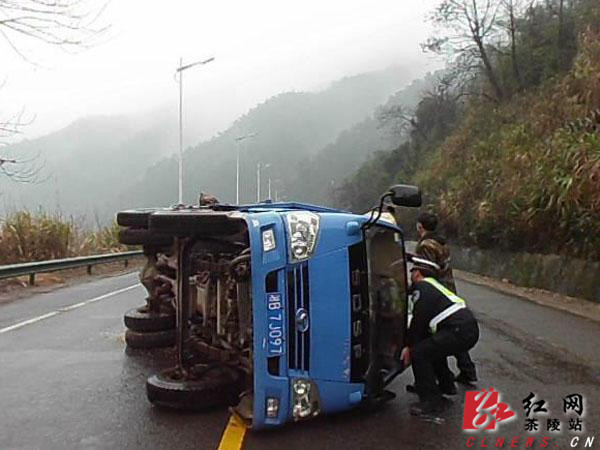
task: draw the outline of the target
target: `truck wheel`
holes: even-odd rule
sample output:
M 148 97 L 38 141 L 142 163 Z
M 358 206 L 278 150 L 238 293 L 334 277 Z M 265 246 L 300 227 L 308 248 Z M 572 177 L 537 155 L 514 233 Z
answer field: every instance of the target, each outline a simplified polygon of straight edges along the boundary
M 127 329 L 125 333 L 125 340 L 128 347 L 132 348 L 147 349 L 168 347 L 175 345 L 176 337 L 176 330 L 174 329 L 150 332 L 139 332 Z
M 150 332 L 170 330 L 175 328 L 176 319 L 174 314 L 167 314 L 163 312 L 156 313 L 147 310 L 146 306 L 128 310 L 124 316 L 124 321 L 125 325 L 129 330 L 137 332 Z
M 244 223 L 243 219 L 234 219 L 230 217 L 228 213 L 216 212 L 208 210 L 182 210 L 180 211 L 162 211 L 152 214 L 149 218 L 149 230 L 157 233 L 164 234 L 175 237 L 185 237 L 200 236 L 204 237 L 219 236 L 228 236 L 236 234 L 240 232 L 244 229 Z
M 142 245 L 156 247 L 166 247 L 172 245 L 174 239 L 170 236 L 151 232 L 147 229 L 141 228 L 125 228 L 120 230 L 119 231 L 119 242 L 126 245 Z
M 141 208 L 139 209 L 126 210 L 118 212 L 116 217 L 118 225 L 126 227 L 139 228 L 148 228 L 148 218 L 152 213 L 163 208 Z
M 241 390 L 241 375 L 236 371 L 226 367 L 216 367 L 201 375 L 199 379 L 182 379 L 177 368 L 164 371 L 157 375 L 149 377 L 146 384 L 148 400 L 154 405 L 176 409 L 193 410 L 200 410 L 217 406 L 232 405 L 237 403 Z

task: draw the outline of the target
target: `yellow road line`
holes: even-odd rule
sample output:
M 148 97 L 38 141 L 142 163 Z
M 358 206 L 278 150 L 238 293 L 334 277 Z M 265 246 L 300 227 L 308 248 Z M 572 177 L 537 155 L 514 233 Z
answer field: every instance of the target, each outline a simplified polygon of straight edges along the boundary
M 246 427 L 244 423 L 238 418 L 232 413 L 219 445 L 218 450 L 241 450 L 244 438 L 246 431 Z

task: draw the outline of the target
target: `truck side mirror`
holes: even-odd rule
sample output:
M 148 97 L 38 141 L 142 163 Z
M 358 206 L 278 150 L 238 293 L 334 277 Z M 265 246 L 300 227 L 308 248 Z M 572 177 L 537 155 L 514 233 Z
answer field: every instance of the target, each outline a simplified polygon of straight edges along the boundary
M 398 184 L 393 186 L 390 188 L 391 198 L 392 203 L 397 206 L 412 207 L 420 207 L 422 203 L 421 194 L 420 190 L 417 186 L 409 185 Z

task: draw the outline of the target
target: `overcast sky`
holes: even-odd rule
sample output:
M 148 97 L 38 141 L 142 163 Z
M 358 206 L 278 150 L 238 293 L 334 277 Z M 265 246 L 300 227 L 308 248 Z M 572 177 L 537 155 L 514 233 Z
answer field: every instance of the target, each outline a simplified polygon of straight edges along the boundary
M 87 115 L 137 113 L 166 107 L 176 112 L 177 86 L 172 75 L 181 55 L 187 62 L 212 56 L 217 59 L 211 64 L 186 71 L 185 82 L 187 120 L 204 122 L 204 139 L 259 102 L 279 92 L 291 90 L 315 90 L 340 77 L 397 65 L 419 66 L 425 72 L 439 66 L 438 62 L 421 53 L 419 45 L 431 31 L 424 18 L 437 0 L 305 0 L 301 1 L 273 0 L 242 1 L 224 0 L 210 2 L 174 0 L 168 2 L 141 0 L 112 0 L 102 19 L 112 27 L 105 42 L 79 54 L 69 54 L 37 44 L 22 43 L 28 55 L 42 67 L 36 67 L 24 61 L 0 39 L 0 76 L 6 80 L 0 94 L 0 119 L 23 107 L 37 118 L 27 132 L 29 138 L 58 129 L 76 119 Z

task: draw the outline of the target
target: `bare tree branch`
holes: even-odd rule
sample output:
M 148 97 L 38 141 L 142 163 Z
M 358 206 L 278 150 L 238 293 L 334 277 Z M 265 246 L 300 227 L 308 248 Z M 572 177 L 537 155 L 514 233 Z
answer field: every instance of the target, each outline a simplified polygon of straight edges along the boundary
M 4 157 L 0 156 L 0 175 L 9 178 L 11 181 L 21 183 L 39 183 L 44 181 L 48 178 L 42 176 L 45 166 L 45 162 L 39 153 L 31 157 L 24 159 L 19 159 L 8 157 Z
M 22 44 L 28 40 L 60 48 L 66 51 L 89 47 L 107 30 L 108 26 L 99 25 L 99 19 L 107 4 L 103 2 L 99 8 L 96 0 L 0 0 L 0 36 L 15 53 L 30 64 L 38 64 L 24 52 Z M 13 141 L 15 136 L 23 135 L 23 129 L 33 122 L 34 117 L 29 118 L 24 115 L 26 111 L 22 110 L 7 118 L 0 117 L 0 148 L 6 148 L 0 155 L 0 177 L 4 176 L 15 182 L 34 183 L 44 181 L 41 175 L 45 165 L 39 154 L 32 157 L 21 158 L 13 157 L 6 147 Z M 1 83 L 0 89 L 5 85 Z
M 63 48 L 67 50 L 92 45 L 96 39 L 107 30 L 108 26 L 98 25 L 99 18 L 106 6 L 105 4 L 98 8 L 95 0 L 58 0 L 54 1 L 34 0 L 0 0 L 0 30 L 2 35 L 14 51 L 19 55 L 29 60 L 17 44 L 16 38 L 24 38 Z
M 425 50 L 448 56 L 452 65 L 465 70 L 475 67 L 483 72 L 489 83 L 497 100 L 501 100 L 504 96 L 504 92 L 494 68 L 489 54 L 498 38 L 498 16 L 500 4 L 498 0 L 443 0 L 435 10 L 430 19 L 442 32 L 427 41 L 423 46 Z

